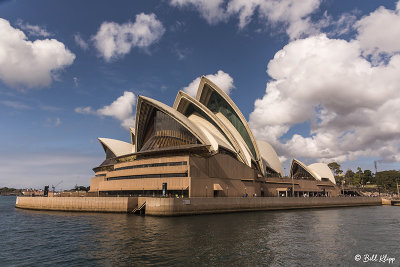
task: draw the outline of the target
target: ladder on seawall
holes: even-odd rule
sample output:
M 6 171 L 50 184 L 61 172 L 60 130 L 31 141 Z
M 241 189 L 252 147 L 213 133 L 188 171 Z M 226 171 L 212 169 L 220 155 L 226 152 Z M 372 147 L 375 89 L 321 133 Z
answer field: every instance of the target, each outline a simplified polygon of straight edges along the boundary
M 140 207 L 138 206 L 130 213 L 137 214 L 144 214 L 146 205 L 146 202 L 144 202 Z

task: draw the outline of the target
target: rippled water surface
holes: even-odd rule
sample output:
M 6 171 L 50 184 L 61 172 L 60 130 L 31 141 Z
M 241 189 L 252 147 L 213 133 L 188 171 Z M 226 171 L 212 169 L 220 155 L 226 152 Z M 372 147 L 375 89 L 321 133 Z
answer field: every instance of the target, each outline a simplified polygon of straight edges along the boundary
M 400 207 L 392 206 L 382 206 L 279 211 L 253 212 L 179 217 L 157 217 L 116 214 L 29 211 L 14 208 L 15 197 L 0 197 L 0 266 L 48 265 L 63 266 L 124 266 L 157 264 L 164 265 L 196 266 L 201 265 L 238 265 L 243 266 L 258 265 L 293 266 L 328 265 L 347 266 L 351 265 L 372 266 L 370 264 L 355 261 L 355 255 L 376 254 L 395 258 L 393 265 L 400 266 Z M 388 265 L 388 262 L 375 264 Z

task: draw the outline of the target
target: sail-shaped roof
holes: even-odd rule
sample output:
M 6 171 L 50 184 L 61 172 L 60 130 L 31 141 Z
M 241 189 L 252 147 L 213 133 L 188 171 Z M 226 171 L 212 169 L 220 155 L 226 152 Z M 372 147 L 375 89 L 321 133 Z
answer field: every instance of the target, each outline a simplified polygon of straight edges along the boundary
M 131 141 L 132 145 L 135 145 L 135 128 L 130 127 L 130 133 Z
M 269 168 L 271 169 L 282 177 L 284 176 L 283 169 L 280 161 L 276 152 L 273 148 L 268 142 L 260 140 L 257 140 L 258 149 L 259 149 L 262 158 L 265 162 L 264 161 L 264 166 L 265 168 Z
M 203 76 L 200 83 L 198 91 L 196 97 L 197 100 L 209 109 L 215 114 L 219 114 L 224 116 L 230 123 L 240 135 L 248 149 L 250 153 L 252 159 L 256 161 L 261 171 L 264 172 L 260 155 L 258 148 L 251 130 L 247 123 L 247 122 L 243 115 L 235 104 L 228 95 L 212 82 Z
M 308 166 L 296 159 L 293 159 L 292 161 L 290 173 L 291 177 L 298 179 L 308 179 L 312 178 L 316 180 L 323 180 L 327 179 L 330 181 L 335 184 L 336 183 L 333 174 L 327 165 L 323 163 L 315 163 Z
M 328 179 L 333 183 L 336 184 L 336 181 L 332 172 L 328 165 L 324 163 L 314 163 L 310 165 L 309 164 L 308 168 L 314 171 L 319 177 L 318 181 L 319 180 Z
M 201 144 L 209 146 L 211 150 L 211 142 L 205 133 L 194 123 L 178 111 L 156 100 L 139 95 L 137 104 L 135 132 L 136 144 L 136 150 L 139 151 L 143 149 L 180 146 L 188 144 Z M 144 144 L 147 146 L 143 148 Z
M 317 175 L 313 170 L 309 169 L 307 165 L 306 165 L 302 162 L 296 159 L 293 159 L 291 165 L 290 172 L 290 176 L 295 179 L 314 179 L 318 180 L 318 176 Z
M 113 157 L 118 157 L 124 155 L 130 154 L 135 152 L 135 146 L 129 143 L 122 141 L 114 139 L 104 138 L 98 138 L 99 142 L 101 143 L 106 154 L 106 156 Z M 108 150 L 113 153 L 108 155 L 107 154 Z
M 230 145 L 229 141 L 222 135 L 220 133 L 216 127 L 199 114 L 197 113 L 191 113 L 193 114 L 189 115 L 188 119 L 194 123 L 199 127 L 208 138 L 210 140 L 212 147 L 214 151 L 218 151 L 219 147 L 222 147 L 231 151 L 235 153 L 235 152 L 234 148 Z
M 173 107 L 181 113 L 190 118 L 192 117 L 192 114 L 202 117 L 205 121 L 203 121 L 205 125 L 206 129 L 215 135 L 223 142 L 228 144 L 228 148 L 234 152 L 238 154 L 238 159 L 243 162 L 247 162 L 247 161 L 239 145 L 237 140 L 222 121 L 204 105 L 183 91 L 179 91 L 178 93 Z

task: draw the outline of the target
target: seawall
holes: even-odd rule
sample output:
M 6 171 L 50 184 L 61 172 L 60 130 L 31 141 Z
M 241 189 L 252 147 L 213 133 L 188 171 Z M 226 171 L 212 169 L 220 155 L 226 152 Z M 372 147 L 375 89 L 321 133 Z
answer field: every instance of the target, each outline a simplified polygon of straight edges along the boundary
M 243 211 L 274 210 L 297 209 L 312 208 L 341 207 L 363 206 L 374 205 L 382 205 L 382 199 L 377 197 L 332 197 L 302 198 L 268 197 L 264 198 L 260 197 L 256 198 L 192 198 L 188 199 L 166 198 L 143 198 L 139 197 L 139 205 L 146 201 L 146 215 L 166 216 L 187 215 L 214 213 L 236 212 Z
M 17 197 L 16 204 L 16 208 L 40 210 L 75 211 L 98 212 L 119 212 L 123 213 L 132 212 L 135 208 L 140 207 L 146 201 L 145 212 L 148 215 L 163 216 L 170 216 L 234 212 L 247 211 L 270 210 L 300 209 L 309 208 L 344 207 L 374 205 L 382 205 L 382 199 L 377 197 L 339 197 L 295 198 L 260 197 L 254 198 L 182 198 L 164 198 L 142 197 Z
M 96 212 L 116 212 L 125 213 L 131 211 L 137 207 L 137 197 L 17 197 L 16 202 L 16 208 L 39 210 L 75 211 Z

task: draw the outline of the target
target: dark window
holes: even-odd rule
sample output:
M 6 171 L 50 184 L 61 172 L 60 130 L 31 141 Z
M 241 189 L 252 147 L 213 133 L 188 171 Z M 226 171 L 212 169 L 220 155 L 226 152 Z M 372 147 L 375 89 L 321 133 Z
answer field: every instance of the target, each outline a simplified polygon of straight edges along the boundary
M 105 149 L 106 159 L 115 158 L 116 156 L 108 147 L 103 144 L 102 144 L 104 151 Z
M 148 178 L 161 178 L 180 177 L 188 177 L 188 173 L 186 172 L 184 173 L 174 173 L 156 174 L 149 174 L 139 175 L 123 176 L 107 178 L 108 181 L 115 180 L 133 179 Z
M 309 179 L 313 180 L 315 179 L 311 174 L 298 164 L 295 164 L 293 168 L 293 170 L 292 175 L 293 179 Z
M 244 140 L 251 152 L 254 158 L 257 158 L 253 144 L 245 126 L 241 120 L 238 115 L 225 99 L 217 93 L 218 92 L 213 91 L 208 102 L 206 106 L 215 114 L 218 113 L 222 113 L 232 124 L 237 130 Z
M 103 191 L 99 192 L 99 196 L 137 196 L 158 197 L 162 197 L 162 190 L 121 190 L 117 191 Z M 189 195 L 189 191 L 185 189 L 180 189 L 182 190 L 168 190 L 164 193 L 166 193 L 166 197 L 174 197 L 174 199 L 177 195 L 178 197 L 182 197 L 182 196 L 187 198 Z
M 129 166 L 121 167 L 113 169 L 116 170 L 114 171 L 121 170 L 131 169 L 142 168 L 156 167 L 171 166 L 176 166 L 187 165 L 187 162 L 185 161 L 181 161 L 183 162 L 171 162 L 159 163 L 145 164 Z
M 143 141 L 143 145 L 140 151 L 152 150 L 156 150 L 160 148 L 171 147 L 178 147 L 184 145 L 194 144 L 198 144 L 199 142 L 194 136 L 194 135 L 178 122 L 167 114 L 157 110 L 153 112 L 152 117 L 147 125 L 145 132 Z

